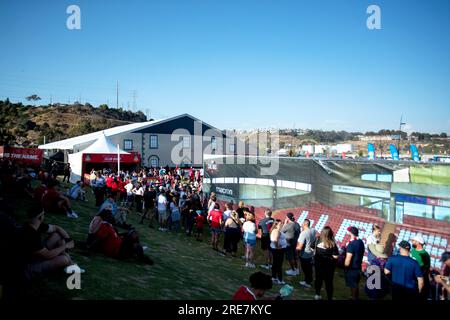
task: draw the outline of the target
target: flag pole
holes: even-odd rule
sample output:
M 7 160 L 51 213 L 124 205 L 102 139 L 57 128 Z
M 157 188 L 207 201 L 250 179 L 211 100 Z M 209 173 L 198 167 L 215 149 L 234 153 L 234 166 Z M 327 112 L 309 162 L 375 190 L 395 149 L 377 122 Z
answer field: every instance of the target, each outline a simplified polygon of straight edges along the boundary
M 117 162 L 118 166 L 118 176 L 120 173 L 120 151 L 119 144 L 117 144 L 117 152 L 118 160 L 117 158 L 118 164 Z

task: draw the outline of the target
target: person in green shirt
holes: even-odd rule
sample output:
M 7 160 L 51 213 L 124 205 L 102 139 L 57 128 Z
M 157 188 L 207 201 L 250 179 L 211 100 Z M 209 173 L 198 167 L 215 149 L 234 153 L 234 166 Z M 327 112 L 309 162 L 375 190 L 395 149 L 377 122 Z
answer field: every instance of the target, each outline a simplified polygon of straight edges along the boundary
M 430 255 L 424 248 L 425 242 L 422 235 L 418 234 L 411 240 L 413 248 L 411 251 L 411 257 L 417 261 L 420 267 L 423 274 L 424 284 L 423 290 L 421 292 L 421 297 L 423 300 L 427 300 L 429 296 L 429 292 L 430 284 L 429 278 L 431 263 Z

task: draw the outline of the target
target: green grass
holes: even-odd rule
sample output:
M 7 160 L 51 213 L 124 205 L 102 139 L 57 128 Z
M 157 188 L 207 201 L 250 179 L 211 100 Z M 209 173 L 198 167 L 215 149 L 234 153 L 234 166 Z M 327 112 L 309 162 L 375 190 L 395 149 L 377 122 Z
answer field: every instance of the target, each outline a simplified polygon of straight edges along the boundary
M 75 248 L 71 253 L 72 258 L 87 272 L 81 275 L 81 290 L 69 290 L 66 286 L 67 276 L 62 272 L 47 279 L 35 281 L 30 288 L 26 290 L 26 296 L 42 299 L 134 299 L 230 299 L 238 287 L 243 284 L 248 285 L 248 278 L 254 270 L 245 268 L 244 261 L 240 258 L 223 257 L 211 249 L 209 242 L 209 233 L 205 232 L 203 242 L 198 242 L 192 237 L 187 237 L 182 233 L 164 233 L 157 230 L 148 228 L 147 224 L 143 225 L 138 224 L 139 218 L 135 213 L 127 219 L 139 232 L 142 244 L 150 247 L 146 252 L 156 263 L 152 266 L 145 265 L 132 260 L 120 261 L 95 253 L 88 254 L 84 251 Z M 73 220 L 64 216 L 46 215 L 45 222 L 63 227 L 77 241 L 85 241 L 90 220 L 96 213 L 93 196 L 89 189 L 87 203 L 73 202 L 73 210 L 79 214 L 79 219 Z M 294 291 L 290 299 L 297 300 L 311 300 L 314 295 L 314 290 L 301 288 L 298 283 L 303 278 L 298 277 L 285 277 L 285 281 L 294 286 Z M 344 283 L 342 270 L 337 270 L 335 277 L 335 299 L 349 299 L 349 292 Z M 17 201 L 19 220 L 23 219 L 27 201 Z M 257 265 L 264 263 L 259 243 L 255 251 Z M 265 295 L 275 296 L 280 287 L 275 286 Z M 240 243 L 238 257 L 243 255 L 242 241 Z M 324 287 L 321 295 L 325 297 Z M 289 268 L 286 262 L 284 268 Z

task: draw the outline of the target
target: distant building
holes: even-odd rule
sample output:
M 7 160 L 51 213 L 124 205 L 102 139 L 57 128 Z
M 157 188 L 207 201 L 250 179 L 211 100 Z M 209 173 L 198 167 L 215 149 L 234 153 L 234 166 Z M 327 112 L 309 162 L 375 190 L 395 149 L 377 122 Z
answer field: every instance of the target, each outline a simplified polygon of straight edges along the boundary
M 188 114 L 184 114 L 170 118 L 131 124 L 116 127 L 55 142 L 40 145 L 39 149 L 52 150 L 66 150 L 66 161 L 68 153 L 75 153 L 83 150 L 92 144 L 103 134 L 122 149 L 127 152 L 138 152 L 141 157 L 141 165 L 150 167 L 169 166 L 202 166 L 203 160 L 203 154 L 218 154 L 237 155 L 252 154 L 250 148 L 235 137 L 226 137 L 222 131 Z

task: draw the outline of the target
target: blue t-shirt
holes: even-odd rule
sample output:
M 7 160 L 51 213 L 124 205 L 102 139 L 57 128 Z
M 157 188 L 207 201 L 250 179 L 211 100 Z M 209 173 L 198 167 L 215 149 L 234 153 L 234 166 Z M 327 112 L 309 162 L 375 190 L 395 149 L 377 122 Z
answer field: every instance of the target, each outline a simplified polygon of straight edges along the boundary
M 351 253 L 352 254 L 352 258 L 350 264 L 349 269 L 356 269 L 360 271 L 365 251 L 365 247 L 364 243 L 361 239 L 357 239 L 352 241 L 347 245 L 347 253 Z
M 385 268 L 391 272 L 392 278 L 392 284 L 410 289 L 418 289 L 417 281 L 417 277 L 422 277 L 422 273 L 419 264 L 415 260 L 410 257 L 398 255 L 394 256 L 391 256 L 386 263 Z

